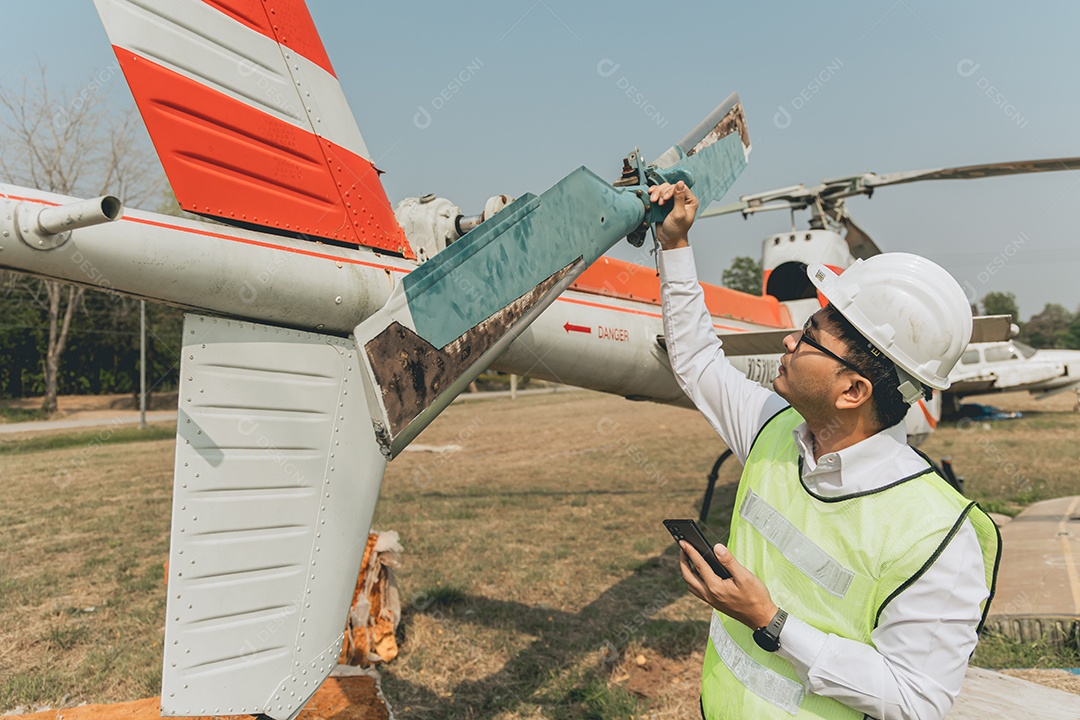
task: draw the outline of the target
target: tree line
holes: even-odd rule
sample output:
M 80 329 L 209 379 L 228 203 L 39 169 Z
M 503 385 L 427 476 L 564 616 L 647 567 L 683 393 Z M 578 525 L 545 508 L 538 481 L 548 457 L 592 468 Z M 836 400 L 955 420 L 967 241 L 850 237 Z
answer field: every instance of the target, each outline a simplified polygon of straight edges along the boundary
M 56 387 L 58 394 L 132 394 L 134 400 L 139 391 L 140 309 L 138 300 L 96 291 L 85 291 L 75 303 L 63 353 L 57 367 Z M 45 361 L 48 351 L 49 307 L 41 285 L 43 281 L 8 273 L 0 289 L 0 344 L 7 359 L 0 367 L 0 398 L 45 397 L 48 386 Z M 147 387 L 152 392 L 177 390 L 182 326 L 182 310 L 148 302 L 146 307 L 147 327 L 146 337 Z
M 984 315 L 1010 315 L 1020 329 L 1017 339 L 1036 348 L 1057 348 L 1080 349 L 1080 306 L 1075 313 L 1071 312 L 1062 304 L 1048 303 L 1041 312 L 1034 314 L 1026 322 L 1021 322 L 1018 304 L 1014 292 L 988 292 L 982 300 L 981 310 Z M 977 311 L 981 308 L 977 305 L 972 308 Z
M 0 181 L 86 199 L 111 193 L 138 207 L 161 197 L 167 183 L 140 118 L 134 107 L 120 113 L 105 99 L 109 90 L 122 88 L 118 73 L 99 74 L 77 90 L 57 91 L 49 85 L 45 68 L 39 65 L 36 75 L 0 88 Z M 0 341 L 8 360 L 0 371 L 0 396 L 44 395 L 42 410 L 54 413 L 58 393 L 126 392 L 138 376 L 131 360 L 130 338 L 138 338 L 138 303 L 63 283 L 6 272 L 0 274 Z M 150 353 L 156 362 L 167 355 L 169 329 L 179 315 L 163 310 L 151 311 L 155 326 Z M 170 380 L 162 371 L 163 383 Z

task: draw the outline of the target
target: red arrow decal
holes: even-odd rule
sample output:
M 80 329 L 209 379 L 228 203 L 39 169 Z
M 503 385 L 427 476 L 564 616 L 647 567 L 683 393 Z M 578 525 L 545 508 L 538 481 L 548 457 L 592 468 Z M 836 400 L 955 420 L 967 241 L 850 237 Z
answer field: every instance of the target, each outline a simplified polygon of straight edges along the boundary
M 580 326 L 571 324 L 568 322 L 564 324 L 564 329 L 567 333 L 572 332 L 576 332 L 580 333 L 591 334 L 592 332 L 591 328 L 586 326 Z

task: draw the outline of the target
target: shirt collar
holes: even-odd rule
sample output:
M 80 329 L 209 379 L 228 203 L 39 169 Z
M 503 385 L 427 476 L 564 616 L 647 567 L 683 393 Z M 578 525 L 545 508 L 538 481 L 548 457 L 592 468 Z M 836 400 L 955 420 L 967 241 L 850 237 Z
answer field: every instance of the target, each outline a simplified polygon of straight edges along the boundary
M 803 461 L 803 481 L 814 492 L 823 496 L 843 495 L 877 489 L 924 468 L 927 464 L 907 446 L 905 424 L 901 422 L 855 444 L 836 452 L 824 454 L 815 462 L 813 450 L 813 437 L 805 422 L 793 429 L 793 437 Z

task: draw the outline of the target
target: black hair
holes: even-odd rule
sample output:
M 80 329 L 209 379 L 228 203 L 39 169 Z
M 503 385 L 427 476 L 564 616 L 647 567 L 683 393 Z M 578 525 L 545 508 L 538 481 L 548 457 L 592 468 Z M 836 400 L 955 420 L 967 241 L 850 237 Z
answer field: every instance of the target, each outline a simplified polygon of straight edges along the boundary
M 844 343 L 848 351 L 845 359 L 858 368 L 860 373 L 871 382 L 873 389 L 870 401 L 874 419 L 882 429 L 891 427 L 903 420 L 910 406 L 904 400 L 898 389 L 900 383 L 895 364 L 875 347 L 830 303 L 825 309 L 826 320 L 831 326 L 832 334 Z M 847 371 L 841 367 L 841 372 Z

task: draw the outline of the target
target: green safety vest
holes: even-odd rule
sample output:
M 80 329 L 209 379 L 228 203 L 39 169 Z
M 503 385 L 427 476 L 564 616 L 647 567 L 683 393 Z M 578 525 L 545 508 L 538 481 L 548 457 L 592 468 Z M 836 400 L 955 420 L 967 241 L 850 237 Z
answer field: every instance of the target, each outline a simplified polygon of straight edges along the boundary
M 821 631 L 873 645 L 871 637 L 884 607 L 928 569 L 967 518 L 971 520 L 981 545 L 990 596 L 983 602 L 983 621 L 992 600 L 1001 540 L 992 519 L 940 477 L 929 463 L 926 470 L 867 492 L 828 498 L 815 495 L 802 484 L 800 457 L 791 433 L 804 419 L 790 406 L 767 421 L 752 445 L 739 486 L 731 526 L 729 549 L 743 565 L 764 581 L 776 605 Z M 714 611 L 703 668 L 701 709 L 708 720 L 774 718 L 862 718 L 864 714 L 825 696 L 806 692 L 792 665 L 779 655 L 759 649 L 746 625 Z

